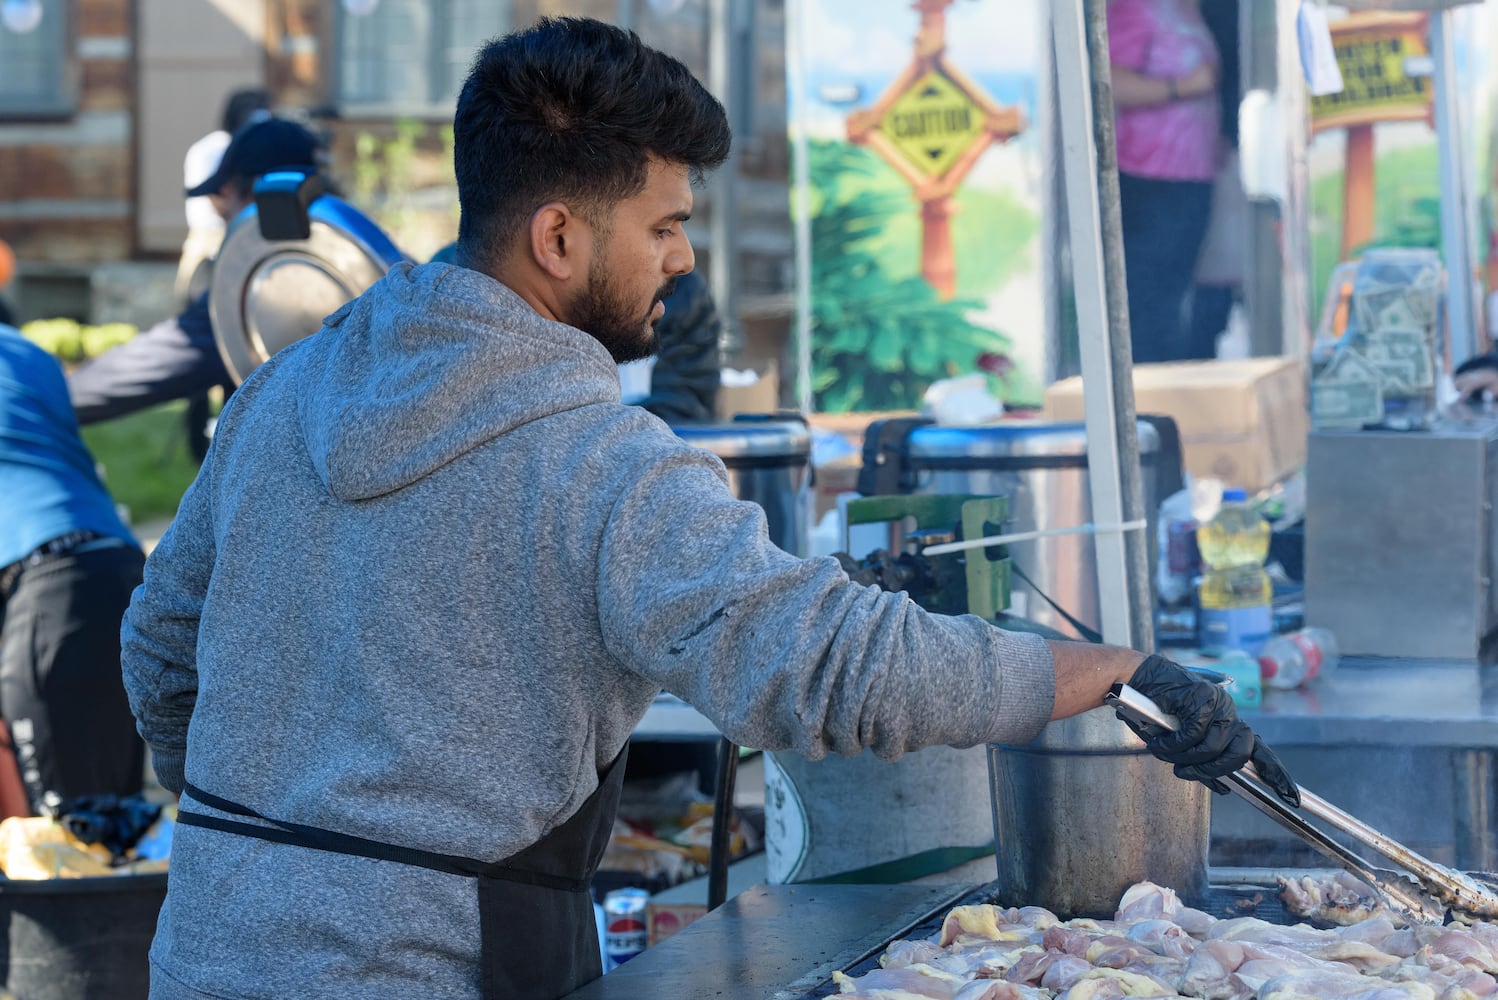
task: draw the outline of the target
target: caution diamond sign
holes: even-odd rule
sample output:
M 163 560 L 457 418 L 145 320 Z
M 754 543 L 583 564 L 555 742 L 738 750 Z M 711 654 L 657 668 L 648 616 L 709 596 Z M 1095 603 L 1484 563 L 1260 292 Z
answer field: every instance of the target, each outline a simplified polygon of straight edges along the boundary
M 890 104 L 878 127 L 892 145 L 922 173 L 933 177 L 942 175 L 985 131 L 984 110 L 958 86 L 939 72 L 931 70 L 914 82 Z

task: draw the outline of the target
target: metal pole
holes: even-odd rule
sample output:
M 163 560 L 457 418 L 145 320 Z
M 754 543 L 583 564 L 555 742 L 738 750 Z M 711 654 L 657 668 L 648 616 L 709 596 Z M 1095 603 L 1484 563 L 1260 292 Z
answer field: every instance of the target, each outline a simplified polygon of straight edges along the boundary
M 710 840 L 707 909 L 713 911 L 727 900 L 728 869 L 731 856 L 731 828 L 740 748 L 726 737 L 719 739 L 714 799 L 714 809 Z
M 710 292 L 724 326 L 723 340 L 736 346 L 739 324 L 733 295 L 734 247 L 734 216 L 736 208 L 735 176 L 737 171 L 736 157 L 732 156 L 712 176 L 710 183 L 712 195 L 712 210 L 708 225 L 710 252 L 708 279 Z M 709 29 L 708 88 L 727 111 L 731 125 L 737 134 L 739 123 L 735 120 L 736 102 L 734 98 L 731 36 L 733 32 L 732 0 L 709 0 Z M 735 146 L 744 137 L 736 135 Z
M 1057 0 L 1053 8 L 1053 37 L 1058 73 L 1060 115 L 1082 372 L 1085 388 L 1085 416 L 1093 522 L 1119 525 L 1145 517 L 1132 383 L 1132 357 L 1127 310 L 1111 88 L 1104 1 Z M 1107 643 L 1148 650 L 1153 646 L 1152 600 L 1149 582 L 1148 545 L 1141 532 L 1099 535 L 1095 542 L 1102 635 Z M 1089 67 L 1089 78 L 1069 67 Z
M 796 404 L 802 413 L 811 413 L 813 408 L 812 375 L 812 240 L 810 210 L 809 146 L 806 133 L 808 102 L 805 73 L 807 50 L 805 15 L 806 0 L 788 0 L 785 14 L 788 28 L 787 83 L 791 136 L 791 187 L 795 280 L 795 301 L 793 339 L 796 367 L 794 378 Z
M 1468 219 L 1459 89 L 1457 85 L 1452 34 L 1452 11 L 1442 10 L 1430 14 L 1429 29 L 1433 68 L 1435 120 L 1439 157 L 1441 239 L 1448 280 L 1447 320 L 1452 365 L 1458 365 L 1473 355 L 1477 340 L 1472 296 L 1473 260 Z

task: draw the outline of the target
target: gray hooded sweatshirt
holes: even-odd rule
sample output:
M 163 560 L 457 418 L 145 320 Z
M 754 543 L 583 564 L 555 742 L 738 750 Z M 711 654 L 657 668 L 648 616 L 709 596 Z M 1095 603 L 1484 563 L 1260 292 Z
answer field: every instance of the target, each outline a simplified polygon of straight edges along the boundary
M 853 584 L 832 558 L 798 560 L 771 544 L 760 507 L 734 499 L 719 459 L 682 443 L 657 417 L 621 403 L 617 370 L 603 346 L 581 331 L 543 318 L 504 285 L 471 269 L 400 265 L 311 337 L 278 353 L 240 388 L 221 417 L 208 458 L 147 567 L 123 625 L 123 680 L 161 782 L 174 791 L 191 784 L 269 817 L 439 853 L 499 861 L 547 834 L 580 807 L 661 688 L 684 698 L 740 745 L 820 756 L 871 749 L 884 758 L 934 744 L 1023 743 L 1036 736 L 1053 706 L 1053 662 L 1040 638 L 998 630 L 978 618 L 933 616 L 902 595 Z M 177 828 L 169 891 L 152 951 L 155 998 L 475 997 L 479 994 L 477 890 L 470 879 L 395 863 L 316 851 L 197 827 Z M 221 816 L 185 795 L 182 810 Z

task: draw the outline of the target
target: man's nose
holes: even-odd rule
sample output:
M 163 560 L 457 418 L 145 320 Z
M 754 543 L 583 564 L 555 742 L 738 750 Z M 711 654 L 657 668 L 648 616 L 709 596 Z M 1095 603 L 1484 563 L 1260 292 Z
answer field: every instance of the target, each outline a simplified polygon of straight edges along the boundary
M 695 254 L 690 241 L 683 233 L 677 245 L 668 255 L 665 262 L 667 273 L 677 277 L 692 271 L 695 265 Z

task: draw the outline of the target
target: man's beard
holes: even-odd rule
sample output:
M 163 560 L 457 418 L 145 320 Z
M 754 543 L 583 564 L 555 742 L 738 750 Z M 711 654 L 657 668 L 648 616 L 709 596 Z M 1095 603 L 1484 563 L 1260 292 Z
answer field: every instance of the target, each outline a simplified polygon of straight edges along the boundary
M 651 357 L 659 352 L 659 337 L 649 316 L 657 304 L 672 293 L 676 279 L 669 280 L 656 292 L 644 314 L 637 313 L 602 268 L 596 263 L 590 269 L 588 287 L 571 306 L 569 320 L 571 325 L 591 335 L 603 345 L 617 364 L 623 364 Z

